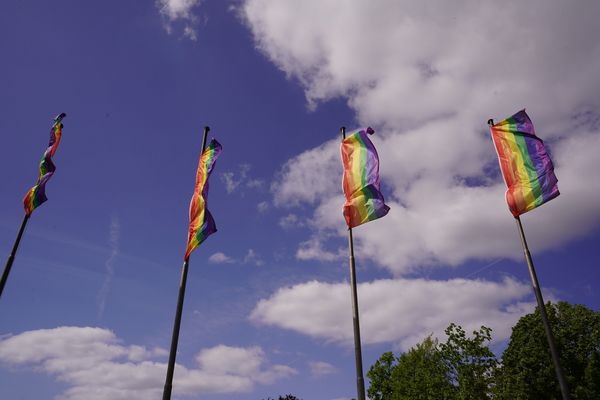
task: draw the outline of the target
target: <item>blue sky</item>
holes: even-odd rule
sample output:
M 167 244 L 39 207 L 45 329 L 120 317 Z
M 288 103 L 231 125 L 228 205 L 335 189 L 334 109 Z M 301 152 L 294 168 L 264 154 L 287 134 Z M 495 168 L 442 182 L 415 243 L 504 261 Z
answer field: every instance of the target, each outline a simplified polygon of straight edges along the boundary
M 488 118 L 499 120 L 525 107 L 553 155 L 562 196 L 522 217 L 546 299 L 565 300 L 600 309 L 598 258 L 600 139 L 600 54 L 597 1 L 582 1 L 575 4 L 505 2 L 502 9 L 487 4 L 393 1 L 369 2 L 248 0 L 244 1 L 188 0 L 76 2 L 4 1 L 0 7 L 0 81 L 0 129 L 5 146 L 0 163 L 0 248 L 8 256 L 23 213 L 21 198 L 35 182 L 39 157 L 45 149 L 53 116 L 66 111 L 62 141 L 55 157 L 56 173 L 46 188 L 49 200 L 32 214 L 0 304 L 0 386 L 3 398 L 115 400 L 161 398 L 188 222 L 188 209 L 205 124 L 224 147 L 210 182 L 209 207 L 220 230 L 192 253 L 174 383 L 174 399 L 260 399 L 290 392 L 307 400 L 350 399 L 355 393 L 350 301 L 339 153 L 339 127 L 373 126 L 381 165 L 382 190 L 391 209 L 389 216 L 355 229 L 365 371 L 385 350 L 403 351 L 432 333 L 439 336 L 451 321 L 473 330 L 483 324 L 494 328 L 494 350 L 501 351 L 516 320 L 535 306 L 516 229 L 503 198 L 504 188 L 486 124 Z

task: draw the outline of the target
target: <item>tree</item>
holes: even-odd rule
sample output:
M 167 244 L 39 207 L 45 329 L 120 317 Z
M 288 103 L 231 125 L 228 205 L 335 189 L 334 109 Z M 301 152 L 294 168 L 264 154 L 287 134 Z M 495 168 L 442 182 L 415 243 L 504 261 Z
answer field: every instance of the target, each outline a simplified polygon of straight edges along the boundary
M 523 316 L 513 328 L 509 344 L 503 354 L 503 364 L 497 375 L 497 398 L 510 400 L 529 399 L 562 399 L 550 354 L 548 345 L 538 309 L 533 313 Z M 563 302 L 556 304 L 548 303 L 546 307 L 548 318 L 554 334 L 558 351 L 571 396 L 573 400 L 600 399 L 600 312 L 595 312 L 582 305 L 573 305 Z
M 398 367 L 393 371 L 392 378 L 395 383 L 395 391 L 397 399 L 439 400 L 454 399 L 456 392 L 455 388 L 451 383 L 449 377 L 449 370 L 444 362 L 443 355 L 439 350 L 437 339 L 432 341 L 431 337 L 427 337 L 422 343 L 418 344 L 408 352 L 401 355 L 398 360 Z
M 468 338 L 462 327 L 453 323 L 444 331 L 448 337 L 446 343 L 440 344 L 440 350 L 444 361 L 449 371 L 451 381 L 457 388 L 457 399 L 464 400 L 490 399 L 493 385 L 494 374 L 498 363 L 494 354 L 487 345 L 491 340 L 491 328 L 483 326 L 477 331 L 473 331 L 473 338 Z
M 393 385 L 392 374 L 393 370 L 397 367 L 396 359 L 392 352 L 385 352 L 375 363 L 369 370 L 367 373 L 370 383 L 367 393 L 370 400 L 378 400 L 391 399 L 394 391 Z
M 473 333 L 473 338 L 467 337 L 464 330 L 459 326 L 452 324 L 445 330 L 449 340 L 442 344 L 430 337 L 396 358 L 391 352 L 384 353 L 371 368 L 367 375 L 371 382 L 368 392 L 370 400 L 477 400 L 490 398 L 493 378 L 497 362 L 494 355 L 486 345 L 491 339 L 491 329 L 483 327 Z

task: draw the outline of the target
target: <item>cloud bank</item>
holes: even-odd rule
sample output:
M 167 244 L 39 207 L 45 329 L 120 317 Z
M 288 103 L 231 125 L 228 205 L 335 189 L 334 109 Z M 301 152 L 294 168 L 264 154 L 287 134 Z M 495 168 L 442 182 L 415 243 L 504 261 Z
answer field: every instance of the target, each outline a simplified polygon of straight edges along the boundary
M 431 334 L 441 338 L 446 327 L 453 321 L 469 331 L 477 329 L 482 325 L 492 327 L 495 341 L 507 339 L 510 335 L 512 326 L 523 314 L 533 311 L 535 304 L 526 300 L 531 292 L 530 286 L 506 277 L 502 282 L 456 279 L 445 281 L 435 281 L 420 279 L 378 280 L 358 285 L 362 343 L 367 344 L 391 342 L 404 351 Z M 250 319 L 256 323 L 268 326 L 275 326 L 329 341 L 348 344 L 352 342 L 352 318 L 349 310 L 350 288 L 348 283 L 328 283 L 311 281 L 290 287 L 281 288 L 269 298 L 261 300 L 252 311 Z
M 166 350 L 158 348 L 150 349 L 138 345 L 126 346 L 110 330 L 90 327 L 59 327 L 52 329 L 41 329 L 1 338 L 0 343 L 0 362 L 7 367 L 25 366 L 51 375 L 68 385 L 68 389 L 57 398 L 64 400 L 146 400 L 161 397 L 167 368 L 166 363 L 155 361 L 157 357 L 163 359 L 169 354 Z M 257 384 L 269 384 L 297 373 L 294 369 L 284 365 L 271 365 L 260 347 L 243 348 L 221 345 L 202 350 L 196 357 L 197 368 L 189 368 L 176 364 L 173 388 L 175 396 L 188 396 L 210 393 L 242 393 L 252 391 Z
M 338 1 L 248 0 L 237 10 L 252 33 L 258 49 L 290 78 L 302 84 L 310 107 L 333 98 L 343 97 L 356 115 L 358 124 L 373 126 L 377 132 L 373 139 L 379 151 L 383 191 L 392 210 L 385 218 L 356 229 L 357 253 L 369 257 L 399 277 L 424 267 L 458 265 L 470 259 L 521 258 L 516 228 L 504 201 L 504 187 L 486 124 L 487 118 L 503 119 L 526 106 L 540 136 L 551 148 L 562 195 L 522 218 L 533 251 L 555 248 L 597 227 L 600 219 L 600 183 L 594 175 L 600 168 L 597 150 L 600 146 L 600 81 L 596 78 L 600 67 L 600 28 L 595 17 L 600 14 L 600 3 L 591 0 L 574 3 L 535 1 L 508 1 L 501 4 L 466 1 L 450 4 L 444 1 Z M 315 228 L 344 234 L 338 132 L 332 132 L 332 140 L 297 155 L 284 164 L 272 189 L 275 207 L 303 207 L 311 211 Z M 298 255 L 307 258 L 305 249 L 311 238 L 299 246 Z

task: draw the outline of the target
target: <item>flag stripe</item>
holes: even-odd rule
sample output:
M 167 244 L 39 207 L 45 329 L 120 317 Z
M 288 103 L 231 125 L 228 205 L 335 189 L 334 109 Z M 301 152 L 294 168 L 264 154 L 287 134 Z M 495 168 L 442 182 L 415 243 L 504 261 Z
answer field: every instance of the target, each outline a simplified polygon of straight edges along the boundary
M 517 167 L 519 172 L 520 179 L 519 181 L 521 186 L 529 186 L 530 190 L 522 189 L 525 196 L 525 201 L 528 203 L 536 203 L 540 195 L 539 190 L 539 184 L 537 180 L 537 175 L 534 169 L 531 168 L 533 165 L 529 154 L 528 147 L 523 136 L 514 135 L 511 132 L 518 147 L 519 154 L 521 155 L 520 162 Z M 518 127 L 514 125 L 514 129 L 518 129 Z
M 504 180 L 507 186 L 506 198 L 509 208 L 515 217 L 541 205 L 559 195 L 553 164 L 546 151 L 542 140 L 536 137 L 533 124 L 523 109 L 514 115 L 492 126 L 491 133 L 498 157 Z

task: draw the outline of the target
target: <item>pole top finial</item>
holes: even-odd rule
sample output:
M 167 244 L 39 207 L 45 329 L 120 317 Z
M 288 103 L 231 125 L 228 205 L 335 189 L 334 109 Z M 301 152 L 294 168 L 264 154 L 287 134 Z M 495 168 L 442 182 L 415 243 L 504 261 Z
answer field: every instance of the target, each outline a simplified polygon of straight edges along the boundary
M 493 126 L 494 124 L 494 123 L 493 119 L 488 119 L 487 123 L 489 126 Z

